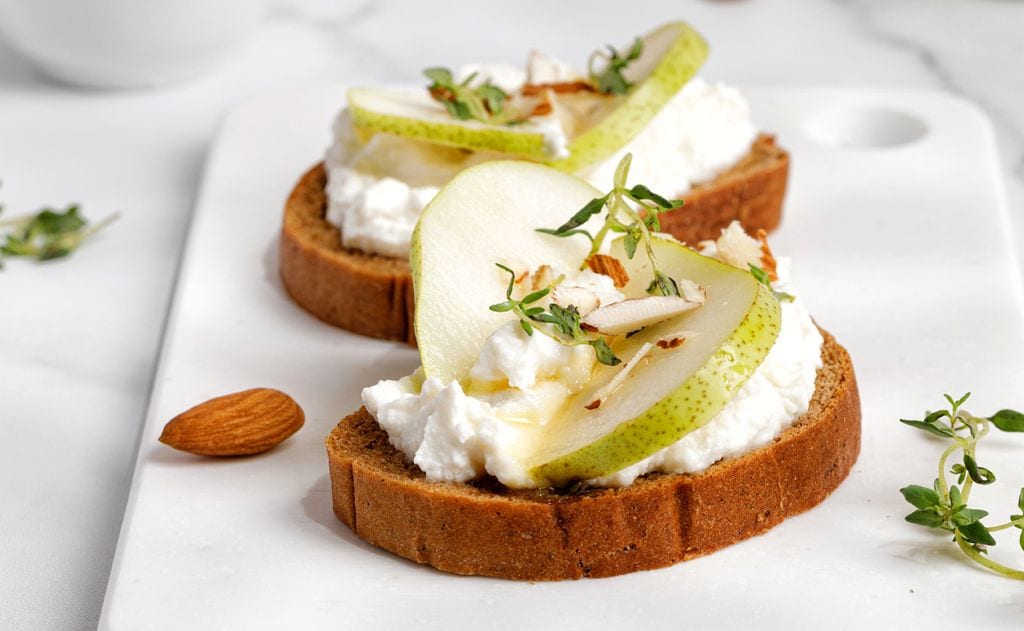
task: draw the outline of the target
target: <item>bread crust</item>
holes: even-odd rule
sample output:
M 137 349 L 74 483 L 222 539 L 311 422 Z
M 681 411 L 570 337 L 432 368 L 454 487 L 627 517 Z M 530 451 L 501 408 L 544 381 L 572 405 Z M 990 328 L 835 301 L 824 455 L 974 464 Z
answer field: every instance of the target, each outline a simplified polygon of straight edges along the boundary
M 335 515 L 365 541 L 414 561 L 452 573 L 526 580 L 553 580 L 604 577 L 666 566 L 709 553 L 768 530 L 788 516 L 808 510 L 819 503 L 847 477 L 860 449 L 860 404 L 854 371 L 846 350 L 824 332 L 823 362 L 808 411 L 772 443 L 738 458 L 720 461 L 700 474 L 650 474 L 624 489 L 594 489 L 574 494 L 559 494 L 548 489 L 512 491 L 492 480 L 469 484 L 426 482 L 423 473 L 390 444 L 386 434 L 363 408 L 342 420 L 326 440 Z
M 325 190 L 327 179 L 322 164 L 318 164 L 304 174 L 291 193 L 286 203 L 279 247 L 279 268 L 284 287 L 295 302 L 324 322 L 367 336 L 415 343 L 412 323 L 413 313 L 413 286 L 408 261 L 341 247 L 340 230 L 325 220 L 327 202 Z
M 286 202 L 280 245 L 280 272 L 285 288 L 295 302 L 324 322 L 367 336 L 415 343 L 413 327 L 413 292 L 410 268 L 406 260 L 377 255 L 342 247 L 340 230 L 326 221 L 326 174 L 321 163 L 304 173 Z M 663 230 L 688 243 L 714 238 L 734 219 L 739 219 L 750 233 L 759 229 L 772 230 L 779 224 L 788 175 L 789 156 L 769 135 L 760 135 L 746 157 L 712 182 L 697 186 L 684 196 L 685 204 L 683 208 L 660 215 Z
M 781 222 L 781 211 L 788 179 L 789 163 L 788 153 L 776 144 L 773 135 L 762 134 L 757 137 L 750 150 L 738 163 L 711 182 L 697 185 L 684 195 L 684 207 L 659 215 L 662 230 L 687 243 L 695 244 L 703 240 L 716 239 L 733 220 L 738 220 L 751 235 L 760 229 L 770 232 Z

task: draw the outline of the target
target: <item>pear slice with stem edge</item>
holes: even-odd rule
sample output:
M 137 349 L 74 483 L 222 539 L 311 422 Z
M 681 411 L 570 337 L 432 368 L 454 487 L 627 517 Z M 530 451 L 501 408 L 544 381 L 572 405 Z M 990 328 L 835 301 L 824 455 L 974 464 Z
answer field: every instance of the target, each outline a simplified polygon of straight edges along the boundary
M 363 131 L 384 132 L 445 145 L 498 152 L 546 163 L 565 171 L 576 172 L 611 156 L 638 134 L 696 73 L 707 57 L 707 42 L 693 29 L 684 22 L 670 22 L 643 36 L 644 51 L 638 59 L 623 70 L 623 75 L 633 86 L 625 96 L 589 96 L 593 99 L 607 99 L 607 103 L 595 108 L 597 120 L 584 121 L 584 131 L 574 138 L 566 139 L 552 127 L 553 120 L 541 123 L 531 120 L 514 126 L 484 124 L 478 120 L 456 120 L 424 90 L 392 88 L 354 88 L 348 91 L 348 101 L 353 123 Z
M 619 356 L 630 357 L 646 343 L 655 342 L 667 334 L 684 329 L 700 332 L 678 348 L 653 351 L 631 371 L 624 383 L 594 410 L 585 409 L 600 389 L 616 375 L 616 367 L 597 366 L 588 386 L 569 400 L 558 417 L 550 419 L 538 436 L 531 458 L 533 476 L 558 487 L 579 480 L 605 476 L 637 462 L 670 445 L 712 419 L 723 408 L 767 356 L 776 339 L 781 325 L 780 305 L 769 289 L 747 272 L 702 255 L 673 240 L 656 237 L 651 241 L 660 267 L 672 277 L 694 280 L 707 291 L 707 301 L 702 307 L 646 329 L 629 338 L 618 340 L 612 347 Z M 626 260 L 621 239 L 612 244 L 612 254 L 623 262 L 634 281 L 623 290 L 627 296 L 643 293 L 643 279 L 650 278 L 649 262 L 641 257 Z
M 609 157 L 632 140 L 684 86 L 696 73 L 707 58 L 708 48 L 706 41 L 685 22 L 670 22 L 643 36 L 644 51 L 638 60 L 624 69 L 623 76 L 634 85 L 624 97 L 616 97 L 622 102 L 568 143 L 569 157 L 551 162 L 551 166 L 569 172 L 577 172 Z
M 492 125 L 473 120 L 461 120 L 454 118 L 424 90 L 416 91 L 398 88 L 352 88 L 347 94 L 351 118 L 356 128 L 364 131 L 383 132 L 444 145 L 491 151 L 542 161 L 549 161 L 567 149 L 558 146 L 558 139 L 553 139 L 550 130 L 531 121 L 514 126 Z

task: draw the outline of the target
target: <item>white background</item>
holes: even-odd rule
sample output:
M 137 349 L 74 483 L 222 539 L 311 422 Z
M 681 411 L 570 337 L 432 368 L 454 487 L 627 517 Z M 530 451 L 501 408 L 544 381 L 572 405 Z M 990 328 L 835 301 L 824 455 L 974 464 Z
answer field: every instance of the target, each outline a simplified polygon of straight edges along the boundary
M 0 196 L 11 214 L 78 200 L 90 218 L 121 210 L 123 219 L 69 260 L 42 265 L 10 261 L 0 283 L 0 628 L 63 629 L 90 628 L 96 625 L 122 516 L 167 308 L 208 145 L 225 111 L 250 96 L 319 79 L 352 83 L 415 81 L 425 64 L 457 65 L 470 60 L 518 62 L 530 46 L 572 59 L 596 43 L 620 41 L 669 18 L 687 19 L 705 34 L 714 48 L 704 76 L 743 85 L 862 85 L 938 87 L 973 99 L 992 116 L 1009 188 L 1015 242 L 1024 240 L 1024 91 L 1019 64 L 1024 57 L 1024 4 L 1004 1 L 822 2 L 818 0 L 754 0 L 721 2 L 571 2 L 464 3 L 458 2 L 278 3 L 247 45 L 217 70 L 195 81 L 160 89 L 129 92 L 93 92 L 64 87 L 41 77 L 10 50 L 0 47 Z

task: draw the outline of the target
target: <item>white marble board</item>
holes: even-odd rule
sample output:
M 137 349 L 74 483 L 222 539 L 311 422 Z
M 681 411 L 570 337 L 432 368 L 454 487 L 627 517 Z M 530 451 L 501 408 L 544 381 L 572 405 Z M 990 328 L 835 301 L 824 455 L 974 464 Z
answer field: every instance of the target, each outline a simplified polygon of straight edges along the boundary
M 358 406 L 361 386 L 407 373 L 417 365 L 416 353 L 402 345 L 359 338 L 321 324 L 288 301 L 277 278 L 276 249 L 282 202 L 299 174 L 321 156 L 335 110 L 343 103 L 343 86 L 321 85 L 272 94 L 244 104 L 229 116 L 211 153 L 184 257 L 100 626 L 105 629 L 278 628 L 443 629 L 473 627 L 622 629 L 732 626 L 861 628 L 867 622 L 885 628 L 973 622 L 979 628 L 1013 628 L 1024 612 L 1021 586 L 964 563 L 947 540 L 902 522 L 908 508 L 896 489 L 908 483 L 930 483 L 939 447 L 896 421 L 940 405 L 942 393 L 974 389 L 971 409 L 981 414 L 1018 402 L 1024 349 L 1021 291 L 991 125 L 974 105 L 936 92 L 903 90 L 750 88 L 756 120 L 792 152 L 793 166 L 784 222 L 772 241 L 777 254 L 793 256 L 797 285 L 818 321 L 848 347 L 854 359 L 863 400 L 863 450 L 851 476 L 823 505 L 749 541 L 675 567 L 614 578 L 556 583 L 520 583 L 446 575 L 370 547 L 352 535 L 332 514 L 323 438 L 339 418 Z M 178 412 L 211 396 L 255 386 L 273 386 L 291 393 L 307 411 L 306 427 L 277 449 L 250 459 L 209 460 L 175 452 L 156 442 L 164 422 Z M 984 463 L 1001 475 L 1000 484 L 974 493 L 978 503 L 1003 518 L 1024 481 L 1021 437 L 995 436 L 980 448 Z M 1024 562 L 1009 536 L 992 552 L 1008 562 Z

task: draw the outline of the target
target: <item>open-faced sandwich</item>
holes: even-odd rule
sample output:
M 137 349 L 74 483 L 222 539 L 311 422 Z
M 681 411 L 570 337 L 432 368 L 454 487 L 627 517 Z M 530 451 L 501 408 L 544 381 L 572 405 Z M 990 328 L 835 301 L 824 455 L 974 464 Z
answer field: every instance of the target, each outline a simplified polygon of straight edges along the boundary
M 749 231 L 770 230 L 779 223 L 788 170 L 788 155 L 752 123 L 748 103 L 734 87 L 707 83 L 695 75 L 708 53 L 704 40 L 684 23 L 670 23 L 620 49 L 595 51 L 585 73 L 535 52 L 531 54 L 525 72 L 513 67 L 479 66 L 455 73 L 440 67 L 425 71 L 431 83 L 424 89 L 352 89 L 334 127 L 334 140 L 324 160 L 304 175 L 287 201 L 281 243 L 280 271 L 287 291 L 298 304 L 326 322 L 372 337 L 413 341 L 412 294 L 408 257 L 412 231 L 422 210 L 442 186 L 463 169 L 482 162 L 513 158 L 543 163 L 580 176 L 602 189 L 610 186 L 615 167 L 626 152 L 635 155 L 634 173 L 651 187 L 684 199 L 687 204 L 662 215 L 662 230 L 689 244 L 714 237 L 735 219 Z
M 641 185 L 628 185 L 629 155 L 620 162 L 606 195 L 574 176 L 528 162 L 490 162 L 465 170 L 444 187 L 422 215 L 412 239 L 411 266 L 416 295 L 416 331 L 422 367 L 406 378 L 383 381 L 363 391 L 364 407 L 341 421 L 327 439 L 334 511 L 360 538 L 404 557 L 451 572 L 533 580 L 606 576 L 664 566 L 712 551 L 761 532 L 821 502 L 848 474 L 859 452 L 860 408 L 854 373 L 847 352 L 812 320 L 788 282 L 788 260 L 774 258 L 762 232 L 755 240 L 736 222 L 696 249 L 660 232 L 659 219 L 679 205 Z

